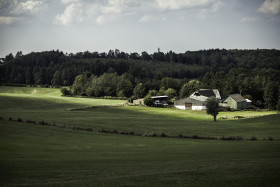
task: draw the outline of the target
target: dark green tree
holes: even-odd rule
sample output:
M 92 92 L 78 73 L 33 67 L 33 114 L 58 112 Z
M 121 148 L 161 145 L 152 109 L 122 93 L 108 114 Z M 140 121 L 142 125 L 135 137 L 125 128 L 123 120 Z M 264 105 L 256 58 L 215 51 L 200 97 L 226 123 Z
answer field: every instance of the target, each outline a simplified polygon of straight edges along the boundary
M 146 61 L 152 60 L 151 54 L 150 56 L 145 50 L 143 53 L 142 51 L 141 59 L 144 60 L 148 60 Z
M 91 78 L 91 73 L 87 72 L 84 72 L 84 73 L 76 77 L 74 82 L 71 88 L 71 92 L 75 95 L 87 95 L 87 89 L 89 86 Z
M 62 76 L 61 71 L 57 70 L 54 74 L 51 82 L 53 86 L 59 86 L 63 85 L 62 79 L 61 78 Z
M 14 59 L 14 57 L 12 53 L 11 53 L 5 57 L 5 61 L 10 61 Z
M 216 121 L 216 116 L 218 115 L 219 111 L 219 102 L 215 97 L 211 97 L 207 99 L 206 104 L 206 112 L 214 117 L 214 121 Z
M 147 106 L 153 106 L 153 98 L 152 100 L 151 96 L 145 96 L 144 99 L 144 104 Z
M 167 95 L 169 99 L 170 100 L 177 96 L 177 91 L 176 90 L 172 88 L 168 88 L 165 92 L 165 95 Z
M 21 57 L 23 55 L 22 52 L 23 51 L 18 51 L 15 56 L 15 58 Z
M 9 81 L 13 83 L 16 83 L 16 80 L 17 76 L 19 73 L 17 66 L 13 66 L 13 67 L 10 74 Z
M 165 95 L 166 88 L 165 87 L 161 87 L 157 94 L 157 96 L 161 96 Z
M 149 90 L 148 95 L 152 96 L 156 96 L 157 95 L 157 91 L 155 90 Z
M 188 97 L 191 94 L 195 91 L 199 89 L 201 86 L 201 85 L 200 81 L 196 80 L 191 80 L 187 83 L 186 83 L 181 87 L 180 92 L 180 98 Z
M 134 89 L 133 91 L 133 95 L 137 98 L 143 98 L 145 94 L 145 88 L 143 84 L 144 83 L 138 83 Z
M 34 80 L 32 72 L 32 69 L 31 68 L 27 68 L 25 74 L 25 80 L 26 84 L 34 84 Z
M 180 83 L 179 79 L 169 78 L 170 77 L 166 77 L 162 79 L 161 82 L 161 86 L 159 87 L 164 87 L 165 89 L 172 88 L 176 90 L 179 90 L 181 86 L 180 87 Z
M 275 110 L 278 102 L 278 88 L 277 83 L 273 82 L 268 82 L 265 87 L 264 94 L 264 99 L 266 106 L 270 109 Z
M 71 94 L 69 89 L 68 89 L 64 87 L 65 88 L 61 88 L 61 91 L 62 95 L 66 96 Z
M 119 96 L 124 97 L 130 97 L 132 95 L 133 89 L 131 82 L 128 80 L 122 80 L 118 83 L 117 88 L 117 92 Z

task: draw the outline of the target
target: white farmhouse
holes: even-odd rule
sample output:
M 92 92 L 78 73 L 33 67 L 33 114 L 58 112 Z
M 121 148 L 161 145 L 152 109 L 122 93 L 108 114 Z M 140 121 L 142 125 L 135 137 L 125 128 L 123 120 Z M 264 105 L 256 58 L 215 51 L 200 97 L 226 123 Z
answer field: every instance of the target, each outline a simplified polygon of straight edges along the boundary
M 201 89 L 192 93 L 189 97 L 174 101 L 174 106 L 179 109 L 184 110 L 205 110 L 206 108 L 206 102 L 209 97 L 215 97 L 219 100 L 221 100 L 221 97 L 219 91 L 216 89 Z

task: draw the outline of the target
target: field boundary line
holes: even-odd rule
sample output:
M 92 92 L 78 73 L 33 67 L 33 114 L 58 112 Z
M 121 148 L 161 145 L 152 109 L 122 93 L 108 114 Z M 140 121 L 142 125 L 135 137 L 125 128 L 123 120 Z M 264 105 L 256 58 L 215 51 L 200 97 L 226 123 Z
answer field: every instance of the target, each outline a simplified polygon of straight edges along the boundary
M 124 135 L 143 137 L 171 138 L 182 139 L 187 139 L 208 140 L 212 140 L 233 141 L 272 141 L 277 140 L 278 142 L 278 139 L 274 139 L 274 138 L 269 136 L 267 139 L 264 138 L 261 140 L 254 136 L 253 136 L 249 138 L 244 138 L 240 136 L 226 136 L 228 137 L 223 136 L 219 138 L 217 137 L 204 136 L 194 135 L 188 136 L 181 134 L 180 134 L 176 136 L 171 136 L 164 133 L 158 134 L 154 133 L 150 134 L 145 133 L 143 134 L 135 133 L 134 131 L 126 132 L 114 130 L 113 131 L 107 130 L 102 129 L 102 130 L 95 131 L 91 128 L 81 127 L 77 126 L 61 125 L 57 125 L 55 122 L 51 123 L 46 122 L 42 120 L 38 122 L 31 120 L 27 120 L 25 121 L 21 118 L 17 118 L 19 119 L 15 120 L 10 117 L 7 121 L 11 121 L 20 123 L 24 123 L 29 124 L 46 126 L 62 128 L 66 128 L 74 130 L 78 130 L 90 132 L 94 132 L 107 134 Z M 4 117 L 0 117 L 0 121 L 5 121 Z

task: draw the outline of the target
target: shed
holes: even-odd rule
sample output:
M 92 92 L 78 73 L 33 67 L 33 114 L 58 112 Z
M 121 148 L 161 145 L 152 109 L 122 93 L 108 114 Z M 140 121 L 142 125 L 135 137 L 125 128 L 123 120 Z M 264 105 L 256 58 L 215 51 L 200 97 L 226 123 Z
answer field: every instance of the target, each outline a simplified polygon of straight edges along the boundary
M 133 104 L 136 105 L 144 105 L 144 98 L 139 99 L 133 100 Z
M 153 96 L 151 97 L 153 100 L 153 104 L 156 106 L 167 106 L 168 104 L 168 96 Z
M 239 110 L 240 109 L 245 109 L 251 107 L 251 101 L 247 99 L 247 100 L 239 94 L 234 94 L 230 95 L 223 103 L 224 103 L 224 106 L 230 107 L 230 108 Z

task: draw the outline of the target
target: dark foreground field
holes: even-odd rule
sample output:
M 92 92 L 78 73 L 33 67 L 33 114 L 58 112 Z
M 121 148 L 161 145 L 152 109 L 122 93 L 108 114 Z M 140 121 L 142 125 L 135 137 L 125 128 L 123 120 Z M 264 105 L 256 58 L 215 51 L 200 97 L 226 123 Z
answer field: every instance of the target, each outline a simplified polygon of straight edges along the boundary
M 0 123 L 0 186 L 280 186 L 280 148 L 279 115 L 274 112 L 250 112 L 228 113 L 221 114 L 227 116 L 234 115 L 255 116 L 266 115 L 260 117 L 238 120 L 220 120 L 215 124 L 210 117 L 201 112 L 181 111 L 170 109 L 157 109 L 142 107 L 97 108 L 81 110 L 71 110 L 75 108 L 80 108 L 103 104 L 110 101 L 94 100 L 75 98 L 60 98 L 58 89 L 37 89 L 35 93 L 33 88 L 15 89 L 0 86 L 0 116 L 4 118 Z M 224 136 L 241 136 L 245 138 L 256 137 L 257 141 L 244 140 L 240 141 L 202 140 L 121 135 L 98 133 L 102 129 L 125 131 L 134 131 L 141 134 L 164 133 L 174 135 L 181 133 L 185 135 L 196 135 L 218 137 Z M 29 120 L 55 122 L 56 126 L 44 126 L 7 120 L 10 116 L 14 119 L 23 118 L 23 121 Z M 94 132 L 81 131 L 57 127 L 63 124 L 71 126 L 91 127 Z M 273 137 L 273 141 L 267 141 L 268 136 Z M 120 104 L 124 101 L 111 101 Z
M 1 186 L 27 186 L 31 185 L 36 186 L 54 185 L 59 186 L 98 186 L 102 185 L 121 186 L 183 186 L 187 185 L 198 186 L 278 186 L 280 182 L 280 160 L 279 141 L 219 141 L 173 139 L 116 135 L 107 135 L 52 127 L 48 127 L 12 122 L 1 122 L 0 128 L 1 136 L 1 157 L 0 161 L 1 171 Z

